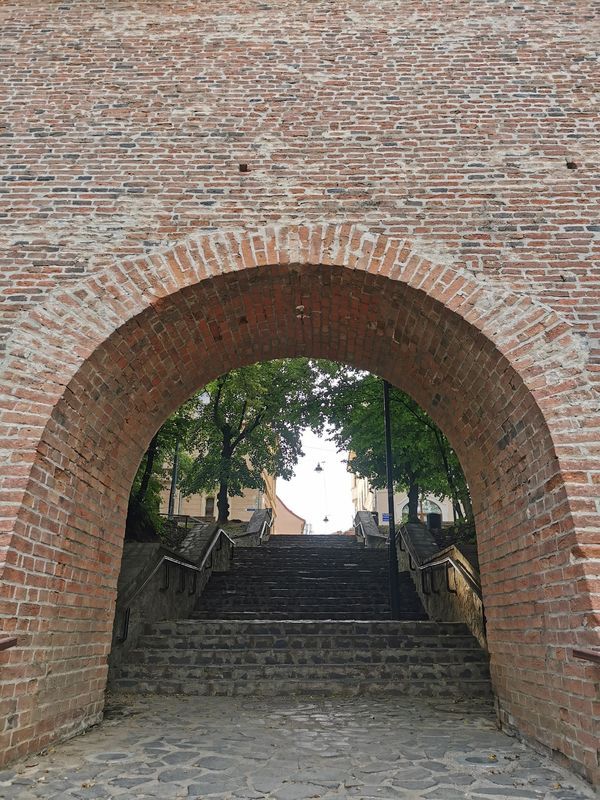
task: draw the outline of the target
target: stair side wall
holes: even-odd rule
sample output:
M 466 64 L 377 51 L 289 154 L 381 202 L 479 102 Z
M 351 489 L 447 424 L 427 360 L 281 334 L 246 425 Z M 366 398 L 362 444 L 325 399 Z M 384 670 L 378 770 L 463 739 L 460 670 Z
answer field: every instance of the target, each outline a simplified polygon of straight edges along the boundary
M 408 553 L 397 545 L 398 565 L 400 571 L 409 571 L 424 608 L 428 615 L 433 620 L 443 622 L 462 622 L 466 624 L 482 648 L 487 651 L 487 643 L 483 603 L 472 590 L 466 580 L 457 570 L 452 570 L 453 574 L 450 579 L 452 592 L 448 590 L 443 567 L 432 571 L 432 577 L 433 585 L 425 584 L 428 591 L 424 591 L 421 571 L 415 567 Z

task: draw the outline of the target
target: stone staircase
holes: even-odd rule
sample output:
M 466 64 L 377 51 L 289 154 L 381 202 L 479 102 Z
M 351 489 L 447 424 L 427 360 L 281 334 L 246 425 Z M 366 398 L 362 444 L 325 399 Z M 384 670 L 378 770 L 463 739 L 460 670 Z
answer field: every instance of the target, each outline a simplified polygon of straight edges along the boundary
M 366 550 L 348 536 L 273 536 L 267 545 L 256 548 L 237 548 L 231 572 L 213 574 L 190 619 L 150 624 L 116 680 L 116 687 L 127 691 L 208 695 L 232 695 L 396 693 L 437 697 L 490 696 L 487 658 L 464 624 L 428 622 L 409 573 L 400 574 L 401 620 L 390 620 L 387 555 L 386 550 Z

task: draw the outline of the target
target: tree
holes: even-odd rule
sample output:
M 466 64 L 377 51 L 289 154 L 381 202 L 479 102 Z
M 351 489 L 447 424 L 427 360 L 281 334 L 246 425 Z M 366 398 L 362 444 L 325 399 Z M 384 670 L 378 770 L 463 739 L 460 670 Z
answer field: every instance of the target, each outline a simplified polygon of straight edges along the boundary
M 209 400 L 205 406 L 197 404 L 195 420 L 186 444 L 189 453 L 193 454 L 193 461 L 182 474 L 181 487 L 185 495 L 217 488 L 218 521 L 227 521 L 229 516 L 229 495 L 241 494 L 245 488 L 263 488 L 263 472 L 289 478 L 301 454 L 301 431 L 318 420 L 318 406 L 315 393 L 318 372 L 316 364 L 305 358 L 269 361 L 230 371 L 208 385 L 204 390 Z
M 126 538 L 143 541 L 155 539 L 161 530 L 162 524 L 159 512 L 165 469 L 165 464 L 170 464 L 178 440 L 185 441 L 189 434 L 193 421 L 197 400 L 194 398 L 181 406 L 174 414 L 169 417 L 153 437 L 136 473 L 130 494 L 126 526 Z
M 403 392 L 391 387 L 390 398 L 394 483 L 409 492 L 409 521 L 418 520 L 418 503 L 421 496 L 431 494 L 439 498 L 451 497 L 456 517 L 472 520 L 472 508 L 466 481 L 457 457 L 445 436 L 415 401 Z M 353 455 L 349 463 L 350 469 L 359 476 L 366 477 L 375 488 L 385 488 L 386 482 L 385 440 L 382 383 L 376 376 L 326 362 L 320 362 L 321 370 L 320 391 L 322 421 L 332 429 L 331 439 L 342 449 L 350 451 Z

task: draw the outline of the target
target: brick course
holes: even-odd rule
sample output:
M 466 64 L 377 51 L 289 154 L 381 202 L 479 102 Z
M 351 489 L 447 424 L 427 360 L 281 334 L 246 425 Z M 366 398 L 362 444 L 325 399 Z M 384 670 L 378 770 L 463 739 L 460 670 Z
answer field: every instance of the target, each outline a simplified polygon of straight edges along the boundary
M 2 628 L 19 632 L 19 648 L 2 652 L 0 750 L 8 760 L 95 721 L 101 712 L 127 494 L 137 464 L 154 430 L 188 394 L 231 366 L 278 356 L 305 354 L 335 358 L 375 371 L 410 392 L 444 428 L 460 455 L 474 494 L 493 676 L 503 721 L 563 755 L 597 781 L 597 667 L 572 659 L 572 646 L 597 646 L 600 620 L 597 397 L 599 309 L 597 72 L 594 3 L 507 2 L 375 3 L 91 3 L 1 5 L 2 72 L 7 76 L 0 135 L 4 144 L 0 194 L 2 325 L 5 358 L 2 375 L 0 538 Z

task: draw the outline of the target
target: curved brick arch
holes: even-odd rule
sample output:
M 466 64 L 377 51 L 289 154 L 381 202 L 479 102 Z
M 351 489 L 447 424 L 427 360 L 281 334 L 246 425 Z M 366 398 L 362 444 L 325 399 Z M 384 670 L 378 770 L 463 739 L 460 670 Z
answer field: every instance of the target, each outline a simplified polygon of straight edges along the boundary
M 585 515 L 590 509 L 587 474 L 568 474 L 574 441 L 564 415 L 574 401 L 583 412 L 591 402 L 579 379 L 584 356 L 566 324 L 551 311 L 514 293 L 488 289 L 483 281 L 449 266 L 430 264 L 406 243 L 373 235 L 356 226 L 277 227 L 189 239 L 168 252 L 121 263 L 53 297 L 23 324 L 9 347 L 6 375 L 11 384 L 3 425 L 13 467 L 2 487 L 7 522 L 4 611 L 15 614 L 24 646 L 4 656 L 15 691 L 4 709 L 14 714 L 14 729 L 1 734 L 8 756 L 44 745 L 52 737 L 93 720 L 100 712 L 126 501 L 132 476 L 150 436 L 166 415 L 199 386 L 232 366 L 278 356 L 305 354 L 335 358 L 376 371 L 411 393 L 447 432 L 459 452 L 472 486 L 480 530 L 480 546 L 494 678 L 505 720 L 592 770 L 592 744 L 585 717 L 591 717 L 591 669 L 571 662 L 567 648 L 591 642 L 594 609 L 585 554 Z M 20 694 L 28 683 L 30 698 Z

